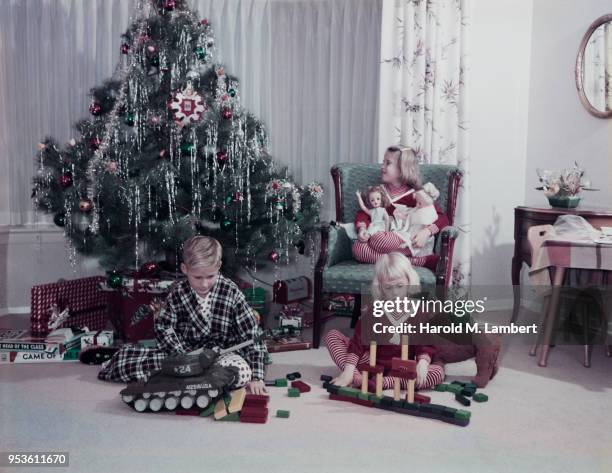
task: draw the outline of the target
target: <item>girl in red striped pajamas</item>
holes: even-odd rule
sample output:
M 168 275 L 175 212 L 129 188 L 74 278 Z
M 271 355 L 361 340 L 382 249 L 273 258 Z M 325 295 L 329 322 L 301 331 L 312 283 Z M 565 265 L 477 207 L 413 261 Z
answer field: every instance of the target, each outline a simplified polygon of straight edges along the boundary
M 396 252 L 386 255 L 382 255 L 377 262 L 375 268 L 375 275 L 372 285 L 372 300 L 391 300 L 397 297 L 402 298 L 419 286 L 419 278 L 407 257 L 402 254 Z M 369 344 L 363 344 L 361 337 L 361 319 L 356 324 L 353 336 L 349 338 L 337 330 L 329 330 L 324 339 L 333 361 L 342 370 L 341 374 L 331 382 L 337 385 L 346 386 L 352 384 L 357 387 L 361 386 L 361 373 L 357 370 L 357 366 L 363 364 L 369 364 Z M 431 364 L 432 357 L 436 352 L 436 348 L 429 346 L 409 345 L 409 358 L 417 360 L 417 374 L 416 385 L 417 389 L 426 389 L 431 388 L 443 381 L 445 376 L 443 367 L 437 364 Z M 401 347 L 397 344 L 391 344 L 385 345 L 379 344 L 377 348 L 377 364 L 385 366 L 385 375 L 390 370 L 392 358 L 401 356 Z M 393 387 L 393 378 L 389 376 L 383 376 L 383 389 L 389 389 Z M 401 380 L 401 389 L 407 389 L 407 380 Z
M 382 185 L 392 202 L 387 208 L 388 215 L 393 216 L 397 204 L 407 207 L 416 207 L 415 191 L 422 189 L 419 167 L 414 151 L 408 147 L 400 146 L 392 146 L 386 150 L 381 168 L 381 175 Z M 359 211 L 355 219 L 355 229 L 358 234 L 358 240 L 353 245 L 352 249 L 355 259 L 363 263 L 375 263 L 381 255 L 393 252 L 399 252 L 407 256 L 412 257 L 410 249 L 400 234 L 396 232 L 388 231 L 378 232 L 370 236 L 367 230 L 371 217 L 365 212 Z M 448 218 L 435 203 L 438 219 L 432 224 L 422 229 L 412 237 L 411 245 L 414 249 L 423 247 L 431 237 L 448 225 Z M 416 266 L 425 266 L 435 272 L 437 263 L 437 255 L 431 254 L 411 258 L 412 264 Z

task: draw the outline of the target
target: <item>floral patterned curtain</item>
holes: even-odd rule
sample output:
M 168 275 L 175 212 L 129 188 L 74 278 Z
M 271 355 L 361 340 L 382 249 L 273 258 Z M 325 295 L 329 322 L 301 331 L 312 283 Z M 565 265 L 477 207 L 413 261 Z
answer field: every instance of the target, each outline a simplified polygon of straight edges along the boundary
M 455 224 L 460 230 L 460 235 L 455 244 L 453 278 L 453 285 L 467 285 L 470 281 L 470 241 L 468 144 L 467 135 L 468 128 L 466 102 L 466 40 L 468 0 L 384 0 L 382 18 L 379 113 L 379 146 L 381 151 L 391 144 L 401 143 L 414 148 L 421 163 L 458 165 L 464 172 L 459 198 Z

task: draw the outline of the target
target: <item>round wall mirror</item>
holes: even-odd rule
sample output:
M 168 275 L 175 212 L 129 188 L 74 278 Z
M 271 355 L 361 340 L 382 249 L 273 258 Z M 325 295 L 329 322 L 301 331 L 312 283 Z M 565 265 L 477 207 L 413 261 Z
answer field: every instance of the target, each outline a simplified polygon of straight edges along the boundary
M 612 14 L 608 14 L 597 19 L 590 25 L 581 42 L 576 61 L 576 84 L 580 98 L 583 104 L 590 113 L 601 118 L 607 118 L 612 117 Z

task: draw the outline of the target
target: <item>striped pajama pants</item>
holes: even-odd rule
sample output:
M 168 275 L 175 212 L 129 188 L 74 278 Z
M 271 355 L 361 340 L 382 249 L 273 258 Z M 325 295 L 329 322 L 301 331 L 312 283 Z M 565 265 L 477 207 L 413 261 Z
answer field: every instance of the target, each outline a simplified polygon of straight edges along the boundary
M 409 259 L 414 266 L 423 266 L 435 272 L 438 258 L 435 254 L 416 257 L 411 257 L 411 253 L 409 248 L 402 248 L 404 241 L 399 235 L 393 232 L 378 232 L 371 236 L 367 242 L 356 241 L 352 247 L 353 256 L 358 261 L 362 263 L 375 264 L 381 255 L 393 252 L 399 252 L 409 257 Z
M 361 364 L 369 364 L 369 353 L 367 350 L 360 358 L 356 354 L 348 353 L 349 338 L 337 330 L 331 330 L 323 337 L 331 357 L 340 370 L 344 370 L 346 363 L 357 366 Z M 443 367 L 437 364 L 430 364 L 428 370 L 427 376 L 423 384 L 416 384 L 416 389 L 430 389 L 443 382 L 445 376 Z M 362 378 L 361 373 L 355 368 L 353 375 L 353 385 L 357 387 L 361 387 Z M 383 389 L 390 389 L 394 387 L 394 378 L 386 375 L 383 379 Z M 408 380 L 401 379 L 400 384 L 402 389 L 407 389 L 408 385 Z M 428 354 L 420 356 L 429 358 Z

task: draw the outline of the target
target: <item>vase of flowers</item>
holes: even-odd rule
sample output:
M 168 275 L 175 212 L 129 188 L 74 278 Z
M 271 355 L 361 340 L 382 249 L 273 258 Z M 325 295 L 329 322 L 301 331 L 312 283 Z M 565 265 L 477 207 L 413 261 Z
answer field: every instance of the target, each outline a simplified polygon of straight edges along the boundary
M 575 161 L 573 168 L 557 171 L 538 169 L 536 171 L 540 180 L 541 186 L 536 188 L 538 190 L 543 190 L 551 206 L 561 208 L 576 208 L 581 200 L 581 191 L 597 190 L 592 188 L 589 180 L 585 177 L 584 172 Z

